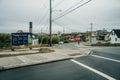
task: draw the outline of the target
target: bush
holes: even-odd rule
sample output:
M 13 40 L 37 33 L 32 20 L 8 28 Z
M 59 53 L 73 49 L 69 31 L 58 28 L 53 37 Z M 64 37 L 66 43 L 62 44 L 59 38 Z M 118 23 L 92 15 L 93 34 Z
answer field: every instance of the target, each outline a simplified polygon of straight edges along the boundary
M 61 36 L 60 40 L 62 41 L 67 40 L 69 40 L 69 36 Z
M 11 43 L 11 35 L 9 34 L 5 34 L 1 33 L 0 36 L 0 46 L 1 48 L 6 47 L 10 47 Z
M 53 52 L 55 51 L 48 48 L 40 48 L 39 51 L 41 53 L 48 53 Z
M 53 45 L 54 44 L 58 44 L 59 40 L 59 37 L 53 37 L 52 40 Z
M 70 43 L 72 41 L 68 40 L 63 40 L 64 43 Z
M 93 46 L 120 46 L 120 44 L 112 44 L 109 42 L 103 43 L 99 42 L 95 44 L 90 45 Z
M 41 34 L 36 37 L 39 39 L 39 44 L 42 44 L 40 43 L 44 44 L 48 44 L 49 42 L 49 36 L 44 34 Z
M 100 42 L 95 43 L 97 44 L 93 44 L 90 46 L 101 46 L 103 44 Z
M 39 44 L 49 44 L 50 40 L 49 36 L 44 34 L 41 34 L 36 37 L 39 39 Z M 52 37 L 52 43 L 54 44 L 58 44 L 59 40 L 59 37 L 55 36 L 56 37 Z
M 105 43 L 106 46 L 110 46 L 113 45 L 109 42 Z

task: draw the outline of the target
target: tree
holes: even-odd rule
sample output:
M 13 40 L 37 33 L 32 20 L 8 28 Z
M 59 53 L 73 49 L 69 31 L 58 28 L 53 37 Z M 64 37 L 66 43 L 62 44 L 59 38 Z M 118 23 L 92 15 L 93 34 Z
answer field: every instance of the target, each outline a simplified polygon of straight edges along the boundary
M 0 46 L 1 48 L 5 47 L 9 47 L 11 44 L 11 35 L 10 34 L 6 34 L 0 33 Z

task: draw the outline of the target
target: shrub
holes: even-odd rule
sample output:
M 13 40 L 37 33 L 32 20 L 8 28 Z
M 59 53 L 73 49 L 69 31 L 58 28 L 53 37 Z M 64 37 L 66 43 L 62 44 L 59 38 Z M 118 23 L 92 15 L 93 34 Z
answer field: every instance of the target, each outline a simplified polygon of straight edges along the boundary
M 63 40 L 64 43 L 70 43 L 72 41 L 68 40 Z
M 61 41 L 68 40 L 69 40 L 69 36 L 61 36 L 60 40 L 61 38 Z
M 93 46 L 120 46 L 120 44 L 112 44 L 109 42 L 103 43 L 99 42 L 95 44 L 90 45 Z
M 5 34 L 1 33 L 0 36 L 0 46 L 1 48 L 5 47 L 9 47 L 11 44 L 11 35 L 9 34 Z
M 41 53 L 48 53 L 53 52 L 55 51 L 48 48 L 40 48 L 39 51 Z
M 42 44 L 40 43 L 44 44 L 48 44 L 49 42 L 49 36 L 44 34 L 41 34 L 36 37 L 39 39 L 39 44 Z
M 49 44 L 50 40 L 49 36 L 44 34 L 41 34 L 36 37 L 39 39 L 39 44 Z M 59 41 L 59 37 L 55 36 L 56 37 L 52 37 L 52 42 L 53 44 L 57 44 Z
M 59 37 L 53 37 L 52 40 L 53 45 L 54 44 L 58 44 L 59 40 Z

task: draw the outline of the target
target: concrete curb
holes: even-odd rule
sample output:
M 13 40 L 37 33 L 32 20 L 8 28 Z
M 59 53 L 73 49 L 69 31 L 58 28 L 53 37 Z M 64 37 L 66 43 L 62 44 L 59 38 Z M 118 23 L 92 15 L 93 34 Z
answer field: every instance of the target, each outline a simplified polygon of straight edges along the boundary
M 8 57 L 15 56 L 24 55 L 37 54 L 41 54 L 39 53 L 41 52 L 37 51 L 32 52 L 34 51 L 30 52 L 19 52 L 15 53 L 17 52 L 12 53 L 2 54 L 0 54 L 0 57 Z
M 38 61 L 31 63 L 24 63 L 12 65 L 4 66 L 0 66 L 0 71 L 11 69 L 13 69 L 23 67 L 31 66 L 43 64 L 55 62 L 60 61 L 72 59 L 71 57 L 65 57 L 67 58 L 63 58 L 52 60 L 41 61 L 43 62 L 39 61 Z
M 23 67 L 36 65 L 49 63 L 54 62 L 65 60 L 71 59 L 84 56 L 88 55 L 92 52 L 91 51 L 87 49 L 83 49 L 85 50 L 85 53 L 81 55 L 73 56 L 67 56 L 59 58 L 55 59 L 57 58 L 52 59 L 48 59 L 40 61 L 29 62 L 27 63 L 16 64 L 4 66 L 5 65 L 0 66 L 0 71 L 11 69 Z M 32 52 L 32 54 L 35 54 L 35 52 Z M 26 52 L 25 54 L 27 54 Z M 29 53 L 30 53 L 30 52 L 29 51 Z M 17 52 L 17 54 L 18 54 L 18 53 Z M 21 54 L 21 53 L 20 52 L 20 54 Z M 59 54 L 59 53 L 58 52 L 58 54 Z M 14 55 L 14 54 L 13 53 L 13 55 Z M 11 56 L 12 56 L 12 55 L 11 54 Z
M 91 50 L 85 48 L 92 48 L 90 47 L 83 47 L 78 45 L 74 45 L 79 48 L 84 48 L 85 51 L 87 51 L 85 55 L 89 55 L 91 52 Z
M 91 52 L 89 49 L 88 52 L 82 55 L 72 56 L 72 58 L 76 58 L 89 55 Z

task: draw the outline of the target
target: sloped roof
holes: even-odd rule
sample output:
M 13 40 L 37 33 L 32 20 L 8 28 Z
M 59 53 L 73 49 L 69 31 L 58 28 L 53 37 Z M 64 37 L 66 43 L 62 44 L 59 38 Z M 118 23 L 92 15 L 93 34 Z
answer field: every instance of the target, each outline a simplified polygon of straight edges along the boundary
M 17 33 L 23 33 L 23 30 L 18 30 Z
M 120 37 L 120 29 L 113 29 L 113 30 L 117 36 L 119 39 Z

